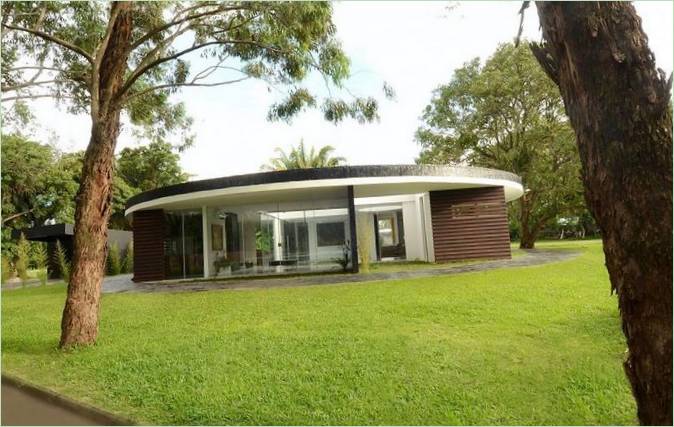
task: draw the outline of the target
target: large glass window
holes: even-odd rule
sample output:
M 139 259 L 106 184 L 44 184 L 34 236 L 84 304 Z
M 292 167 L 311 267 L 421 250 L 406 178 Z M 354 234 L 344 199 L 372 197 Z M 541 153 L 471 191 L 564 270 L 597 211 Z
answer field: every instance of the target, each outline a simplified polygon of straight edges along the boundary
M 165 272 L 168 279 L 199 277 L 203 276 L 203 236 L 201 211 L 169 211 L 165 212 L 166 226 L 165 251 Z
M 342 222 L 329 222 L 327 223 L 321 223 L 317 224 L 317 245 L 321 247 L 328 246 L 334 246 L 343 244 L 345 241 L 345 224 Z
M 346 198 L 342 200 L 334 200 L 314 202 L 293 202 L 239 206 L 208 207 L 207 221 L 212 231 L 214 226 L 216 231 L 211 233 L 206 249 L 210 276 L 258 275 L 338 270 L 343 269 L 339 261 L 344 259 L 349 246 L 349 221 Z

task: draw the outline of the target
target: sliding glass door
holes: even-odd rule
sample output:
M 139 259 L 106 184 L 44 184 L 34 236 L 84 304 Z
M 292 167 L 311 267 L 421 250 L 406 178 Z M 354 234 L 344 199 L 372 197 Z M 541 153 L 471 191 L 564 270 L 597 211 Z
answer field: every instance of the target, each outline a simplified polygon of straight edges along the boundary
M 200 210 L 187 210 L 183 211 L 166 211 L 165 267 L 165 272 L 168 279 L 199 277 L 203 276 L 203 241 L 202 216 Z

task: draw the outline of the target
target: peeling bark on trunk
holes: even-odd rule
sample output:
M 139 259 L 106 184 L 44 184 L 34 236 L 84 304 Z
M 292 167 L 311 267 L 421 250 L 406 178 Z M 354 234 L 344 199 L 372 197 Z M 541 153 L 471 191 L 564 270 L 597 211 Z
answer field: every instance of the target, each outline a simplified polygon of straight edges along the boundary
M 638 16 L 632 4 L 624 2 L 572 2 L 566 3 L 536 2 L 545 44 L 532 46 L 532 51 L 548 74 L 558 85 L 576 135 L 581 161 L 586 200 L 602 232 L 606 263 L 613 289 L 617 292 L 628 353 L 624 366 L 636 400 L 640 423 L 648 425 L 672 425 L 672 116 L 670 102 L 671 81 L 657 70 Z
M 132 2 L 112 3 L 111 12 L 111 30 L 109 39 L 104 40 L 101 51 L 97 55 L 98 62 L 93 66 L 91 87 L 92 91 L 92 128 L 90 140 L 84 158 L 80 188 L 76 198 L 75 227 L 73 253 L 73 265 L 62 319 L 60 347 L 94 344 L 98 333 L 101 285 L 105 269 L 108 220 L 111 213 L 112 185 L 114 170 L 114 152 L 120 128 L 120 107 L 116 102 L 116 95 L 122 83 L 127 63 L 132 24 L 131 12 Z

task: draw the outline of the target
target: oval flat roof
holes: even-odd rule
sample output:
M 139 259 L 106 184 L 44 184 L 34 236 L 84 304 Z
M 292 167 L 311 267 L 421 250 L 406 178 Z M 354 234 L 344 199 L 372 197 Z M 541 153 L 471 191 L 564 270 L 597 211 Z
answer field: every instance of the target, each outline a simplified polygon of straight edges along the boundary
M 366 166 L 346 166 L 265 172 L 194 181 L 159 188 L 141 193 L 129 199 L 127 203 L 126 216 L 137 210 L 150 209 L 195 207 L 230 202 L 251 203 L 279 198 L 289 198 L 316 195 L 318 191 L 329 193 L 348 186 L 354 186 L 354 197 L 370 197 L 418 193 L 433 191 L 492 186 L 503 186 L 507 202 L 518 198 L 524 193 L 520 177 L 512 173 L 494 169 L 437 165 L 368 165 Z

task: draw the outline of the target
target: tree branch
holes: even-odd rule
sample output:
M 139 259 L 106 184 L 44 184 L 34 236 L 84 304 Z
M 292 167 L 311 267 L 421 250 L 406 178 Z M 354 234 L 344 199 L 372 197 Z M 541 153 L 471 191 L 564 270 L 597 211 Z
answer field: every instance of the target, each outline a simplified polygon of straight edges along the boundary
M 2 223 L 3 225 L 7 222 L 11 221 L 12 220 L 28 214 L 35 210 L 35 208 L 32 208 L 26 211 L 14 214 L 2 219 Z
M 54 79 L 56 80 L 34 81 L 30 81 L 14 85 L 6 86 L 1 86 L 0 89 L 1 92 L 7 92 L 14 91 L 28 87 L 59 82 L 63 80 Z
M 45 40 L 59 45 L 71 51 L 80 55 L 85 58 L 89 62 L 93 64 L 93 57 L 87 52 L 81 48 L 44 32 L 43 31 L 14 26 L 13 25 L 3 24 L 3 27 L 14 30 L 26 32 L 32 34 Z
M 55 93 L 49 94 L 32 94 L 18 95 L 10 97 L 3 97 L 0 102 L 5 102 L 26 99 L 53 98 L 60 99 L 60 98 L 67 99 L 76 99 L 76 97 L 69 96 Z
M 176 59 L 189 53 L 206 47 L 215 45 L 238 44 L 247 44 L 256 46 L 260 48 L 280 53 L 284 53 L 283 50 L 254 41 L 242 40 L 225 40 L 221 41 L 212 41 L 199 44 L 183 50 L 169 56 L 160 58 L 148 63 L 144 66 L 139 66 L 126 81 L 118 93 L 120 97 L 131 88 L 132 85 L 144 74 L 151 69 L 166 62 Z
M 185 83 L 167 84 L 151 87 L 129 96 L 124 99 L 124 103 L 132 99 L 150 92 L 157 90 L 172 88 L 177 87 L 214 87 L 237 83 L 251 78 L 247 76 L 237 79 L 213 83 L 195 83 L 193 82 Z
M 225 12 L 235 10 L 244 10 L 249 8 L 241 7 L 221 7 L 211 11 L 190 15 L 180 19 L 175 19 L 170 22 L 155 28 L 149 31 L 130 46 L 132 51 L 157 34 L 162 32 L 172 27 L 189 21 L 216 14 L 220 12 Z M 203 4 L 205 5 L 194 6 L 178 13 L 178 16 L 186 11 L 196 9 L 200 7 L 215 6 L 211 4 Z

